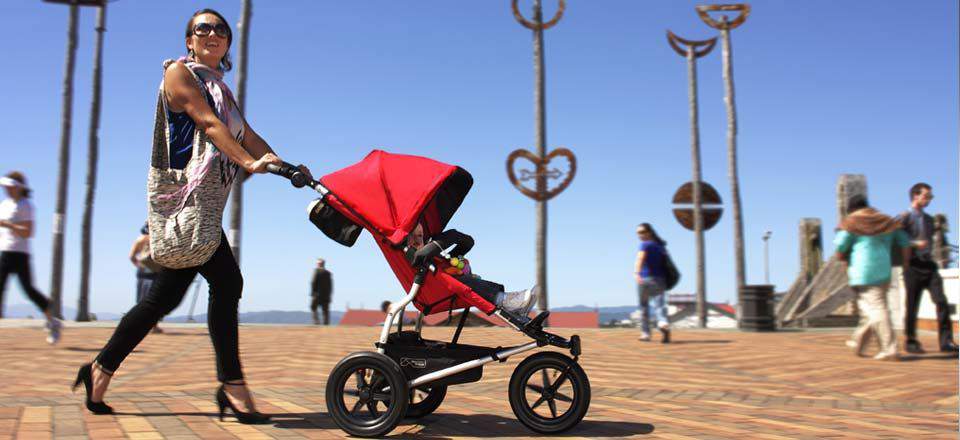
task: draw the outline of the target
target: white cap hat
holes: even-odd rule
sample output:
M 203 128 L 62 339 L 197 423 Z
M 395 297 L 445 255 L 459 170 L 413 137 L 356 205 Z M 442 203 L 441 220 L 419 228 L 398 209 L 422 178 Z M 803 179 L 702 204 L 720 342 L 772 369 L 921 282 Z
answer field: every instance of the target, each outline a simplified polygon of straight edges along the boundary
M 26 187 L 22 183 L 12 178 L 8 177 L 0 177 L 0 186 L 9 187 L 22 188 Z

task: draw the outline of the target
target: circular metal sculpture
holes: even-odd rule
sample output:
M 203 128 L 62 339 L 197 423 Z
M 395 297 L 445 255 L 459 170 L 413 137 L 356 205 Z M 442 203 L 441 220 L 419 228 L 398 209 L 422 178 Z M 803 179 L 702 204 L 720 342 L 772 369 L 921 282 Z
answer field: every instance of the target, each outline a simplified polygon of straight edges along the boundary
M 723 209 L 720 205 L 722 204 L 722 200 L 718 192 L 712 186 L 705 182 L 700 182 L 701 196 L 701 202 L 704 206 L 701 209 L 703 220 L 703 230 L 705 231 L 710 229 L 717 224 L 722 215 Z M 673 209 L 674 216 L 682 226 L 689 230 L 694 230 L 694 211 L 692 207 L 687 206 Z M 688 205 L 693 203 L 693 182 L 688 182 L 679 187 L 673 197 L 672 203 L 680 205 Z
M 562 18 L 565 8 L 565 0 L 559 0 L 558 9 L 553 18 L 546 22 L 538 25 L 537 23 L 530 21 L 523 17 L 518 8 L 518 0 L 512 0 L 511 6 L 514 17 L 520 24 L 527 28 L 535 31 L 540 30 L 548 29 L 552 27 Z
M 701 19 L 709 26 L 719 30 L 725 29 L 727 30 L 736 28 L 744 22 L 750 13 L 751 8 L 749 4 L 715 4 L 711 5 L 701 5 L 696 7 L 696 10 Z M 723 16 L 723 20 L 719 22 L 713 19 L 708 13 L 712 11 L 736 11 L 740 14 L 731 21 L 728 21 L 726 15 Z
M 551 199 L 567 188 L 574 178 L 576 171 L 576 158 L 571 150 L 564 148 L 557 148 L 549 153 L 545 158 L 524 149 L 515 150 L 508 156 L 506 164 L 509 180 L 521 193 L 532 199 L 539 201 L 545 201 Z M 534 164 L 534 170 L 519 169 L 519 179 L 514 170 L 517 159 L 525 159 Z M 568 168 L 566 172 L 558 168 L 549 169 L 548 166 L 552 160 L 559 157 L 566 159 L 568 163 Z M 559 179 L 560 183 L 551 189 L 547 184 L 548 179 Z M 537 186 L 533 190 L 522 183 L 533 179 Z M 542 178 L 543 184 L 539 184 Z

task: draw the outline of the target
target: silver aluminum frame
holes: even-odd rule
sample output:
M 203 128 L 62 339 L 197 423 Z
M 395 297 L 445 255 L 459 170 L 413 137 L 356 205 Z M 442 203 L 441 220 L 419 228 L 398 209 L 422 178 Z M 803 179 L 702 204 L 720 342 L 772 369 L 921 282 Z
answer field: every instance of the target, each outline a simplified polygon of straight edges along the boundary
M 418 377 L 407 382 L 408 388 L 412 388 L 496 361 L 537 348 L 539 346 L 538 342 L 534 341 L 526 344 L 501 350 L 494 355 L 488 355 L 474 360 L 468 361 Z M 409 292 L 399 301 L 392 304 L 388 309 L 380 337 L 377 352 L 385 355 L 385 346 L 397 315 L 402 315 L 405 307 L 415 299 L 421 286 L 417 283 L 413 283 Z M 501 310 L 498 309 L 492 314 L 517 331 L 521 330 L 509 320 L 502 315 Z M 417 318 L 416 331 L 420 333 L 423 320 L 422 311 Z M 431 270 L 435 269 L 431 265 Z

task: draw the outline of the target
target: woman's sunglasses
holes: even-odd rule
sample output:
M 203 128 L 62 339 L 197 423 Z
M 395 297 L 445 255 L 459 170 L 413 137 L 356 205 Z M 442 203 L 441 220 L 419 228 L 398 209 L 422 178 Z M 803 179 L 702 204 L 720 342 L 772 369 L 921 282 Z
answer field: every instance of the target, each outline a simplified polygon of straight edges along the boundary
M 194 26 L 194 34 L 202 37 L 209 36 L 213 31 L 217 35 L 223 38 L 227 38 L 230 34 L 230 30 L 226 25 L 222 23 L 218 23 L 215 25 L 208 23 L 199 23 Z

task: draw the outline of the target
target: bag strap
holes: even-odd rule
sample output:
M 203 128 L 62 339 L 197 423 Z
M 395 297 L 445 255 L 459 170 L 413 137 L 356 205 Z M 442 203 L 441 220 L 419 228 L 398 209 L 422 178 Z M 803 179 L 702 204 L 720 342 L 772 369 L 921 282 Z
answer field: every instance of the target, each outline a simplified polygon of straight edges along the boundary
M 170 144 L 170 134 L 169 121 L 167 117 L 169 110 L 164 88 L 166 83 L 162 79 L 160 85 L 158 92 L 158 97 L 155 117 L 154 138 L 154 144 L 152 149 L 151 166 L 155 168 L 170 169 L 170 164 L 169 152 Z M 187 67 L 203 97 L 209 104 L 210 100 L 209 95 L 205 85 L 196 73 L 191 68 Z M 195 157 L 198 153 L 197 149 L 202 146 L 202 141 L 206 141 L 206 135 L 200 130 L 195 130 L 194 143 L 193 147 Z M 163 136 L 162 145 L 159 135 L 162 131 Z

